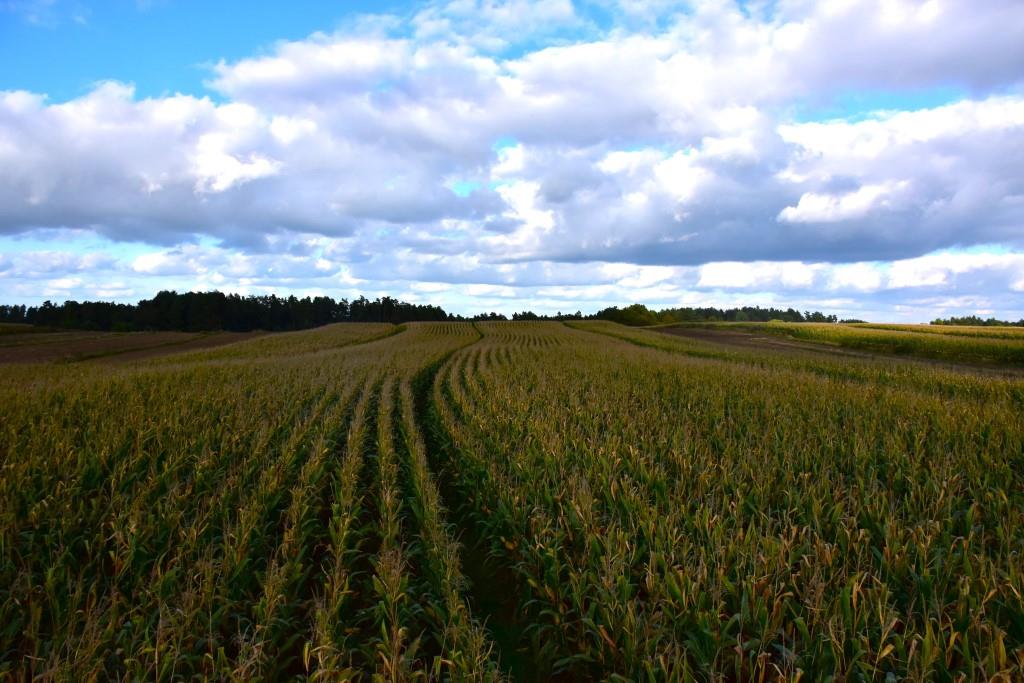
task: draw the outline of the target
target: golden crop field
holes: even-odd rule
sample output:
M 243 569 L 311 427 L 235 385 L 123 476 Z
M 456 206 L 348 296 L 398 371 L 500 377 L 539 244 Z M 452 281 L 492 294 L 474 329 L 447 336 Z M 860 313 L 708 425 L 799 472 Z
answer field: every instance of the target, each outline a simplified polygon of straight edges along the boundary
M 975 326 L 953 325 L 905 324 L 855 323 L 853 327 L 899 331 L 906 331 L 930 334 L 939 334 L 959 336 L 1012 339 L 1024 340 L 1024 327 L 1008 326 Z
M 140 680 L 584 681 L 1015 681 L 1024 679 L 1024 377 L 934 363 L 726 346 L 607 323 L 516 322 L 333 326 L 119 364 L 92 362 L 0 365 L 0 674 L 14 680 Z M 912 332 L 868 328 L 862 334 L 901 336 Z

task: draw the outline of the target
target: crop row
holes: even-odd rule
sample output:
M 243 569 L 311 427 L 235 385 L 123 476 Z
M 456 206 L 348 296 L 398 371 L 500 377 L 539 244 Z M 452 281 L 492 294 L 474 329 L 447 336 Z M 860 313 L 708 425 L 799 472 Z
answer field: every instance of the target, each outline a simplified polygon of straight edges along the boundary
M 1024 383 L 1011 375 L 969 373 L 933 364 L 725 347 L 606 323 L 339 325 L 117 367 L 91 365 L 3 367 L 0 379 L 0 679 L 126 679 L 502 680 L 511 676 L 529 680 L 1019 680 L 1024 671 Z
M 440 432 L 449 438 L 447 475 L 457 479 L 470 517 L 519 579 L 522 605 L 531 615 L 532 649 L 553 672 L 585 679 L 619 677 L 636 680 L 773 679 L 996 678 L 1013 679 L 1024 667 L 1024 570 L 1024 499 L 1020 453 L 1024 452 L 1024 424 L 1013 396 L 965 398 L 898 386 L 827 377 L 810 372 L 649 350 L 601 335 L 549 326 L 513 328 L 533 341 L 518 340 L 503 326 L 481 326 L 486 338 L 458 353 L 438 376 L 433 392 Z
M 289 678 L 410 680 L 441 676 L 466 680 L 500 679 L 485 631 L 470 614 L 459 569 L 459 553 L 428 466 L 414 408 L 413 380 L 423 369 L 477 336 L 472 328 L 414 325 L 403 331 L 369 326 L 360 336 L 340 327 L 334 340 L 323 330 L 273 353 L 265 344 L 240 344 L 217 361 L 217 353 L 203 352 L 126 368 L 6 368 L 0 382 L 3 475 L 0 492 L 0 676 L 70 680 L 122 678 L 171 680 L 196 677 L 240 680 Z

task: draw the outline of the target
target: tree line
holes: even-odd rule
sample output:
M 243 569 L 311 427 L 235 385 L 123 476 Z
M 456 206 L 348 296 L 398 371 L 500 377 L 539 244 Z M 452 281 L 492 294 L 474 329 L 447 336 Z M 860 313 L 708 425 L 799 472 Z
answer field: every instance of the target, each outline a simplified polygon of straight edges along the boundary
M 437 305 L 408 303 L 386 296 L 371 300 L 361 296 L 352 300 L 319 296 L 306 298 L 228 294 L 218 292 L 189 292 L 161 291 L 151 299 L 144 299 L 135 304 L 68 300 L 59 305 L 47 300 L 40 306 L 0 305 L 0 322 L 103 331 L 205 331 L 214 330 L 245 331 L 258 330 L 279 331 L 304 329 L 338 322 L 387 322 L 397 324 L 416 321 L 497 321 L 510 319 L 505 314 L 490 312 L 467 317 L 447 312 Z M 634 326 L 687 322 L 749 321 L 838 322 L 837 317 L 816 312 L 754 307 L 723 309 L 713 308 L 672 308 L 654 311 L 640 303 L 620 308 L 613 305 L 588 316 L 580 312 L 545 315 L 527 311 L 513 313 L 511 320 L 606 320 Z
M 808 311 L 802 313 L 792 308 L 784 309 L 752 307 L 721 309 L 710 307 L 697 307 L 669 308 L 658 311 L 654 311 L 641 304 L 635 304 L 623 308 L 609 307 L 597 312 L 592 318 L 601 319 L 636 326 L 690 322 L 766 322 L 771 321 L 794 322 L 812 322 L 833 323 L 840 322 L 837 316 Z
M 403 302 L 386 296 L 371 300 L 364 298 L 335 300 L 326 296 L 311 297 L 245 296 L 218 292 L 187 292 L 161 291 L 155 297 L 132 304 L 66 301 L 62 305 L 47 301 L 40 306 L 0 306 L 0 322 L 21 323 L 64 328 L 109 331 L 175 330 L 186 331 L 226 330 L 231 331 L 267 330 L 276 331 L 304 329 L 339 322 L 383 322 L 440 321 L 449 320 L 450 316 L 439 306 Z
M 233 331 L 267 330 L 275 331 L 304 329 L 339 322 L 387 322 L 397 324 L 416 321 L 502 321 L 510 318 L 502 313 L 488 312 L 470 316 L 451 314 L 437 305 L 408 303 L 386 296 L 370 300 L 363 296 L 350 300 L 321 296 L 304 298 L 229 294 L 218 292 L 187 292 L 161 291 L 155 297 L 132 304 L 69 300 L 59 305 L 47 300 L 40 306 L 0 305 L 0 322 L 103 331 L 179 330 L 184 331 L 228 330 Z M 633 326 L 694 322 L 864 322 L 856 319 L 844 319 L 814 311 L 753 307 L 722 309 L 711 307 L 668 308 L 656 311 L 638 303 L 623 307 L 611 306 L 591 314 L 559 312 L 553 315 L 537 314 L 529 310 L 513 313 L 510 320 L 606 320 Z M 994 326 L 1024 326 L 1024 319 L 1014 322 L 972 315 L 934 319 L 931 325 Z
M 689 322 L 763 322 L 774 321 L 793 322 L 852 323 L 865 321 L 855 319 L 839 320 L 837 316 L 808 311 L 801 312 L 791 308 L 785 309 L 750 307 L 720 309 L 712 307 L 698 308 L 670 308 L 656 311 L 638 303 L 621 308 L 613 306 L 602 309 L 593 314 L 585 315 L 580 311 L 573 313 L 558 312 L 553 315 L 537 314 L 531 311 L 514 312 L 510 320 L 517 321 L 605 320 L 632 326 L 641 326 Z M 471 320 L 509 320 L 506 315 L 494 313 L 486 313 L 469 318 L 456 318 Z
M 999 320 L 994 318 L 983 319 L 975 315 L 960 317 L 952 317 L 944 319 L 940 318 L 931 321 L 932 325 L 983 326 L 1007 326 L 1024 327 L 1024 318 L 1015 322 Z

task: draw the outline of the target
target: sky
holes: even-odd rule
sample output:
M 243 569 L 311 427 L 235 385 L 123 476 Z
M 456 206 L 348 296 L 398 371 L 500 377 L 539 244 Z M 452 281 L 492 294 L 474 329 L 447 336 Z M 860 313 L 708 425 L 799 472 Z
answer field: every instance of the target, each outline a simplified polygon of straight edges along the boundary
M 434 2 L 206 2 L 178 0 L 0 0 L 0 303 L 84 300 L 136 301 L 166 289 L 289 295 L 390 296 L 460 312 L 572 312 L 640 302 L 652 307 L 761 305 L 816 310 L 862 319 L 911 322 L 966 313 L 1017 320 L 1024 315 L 1024 7 L 1020 0 L 703 0 L 671 2 L 656 0 L 453 0 Z

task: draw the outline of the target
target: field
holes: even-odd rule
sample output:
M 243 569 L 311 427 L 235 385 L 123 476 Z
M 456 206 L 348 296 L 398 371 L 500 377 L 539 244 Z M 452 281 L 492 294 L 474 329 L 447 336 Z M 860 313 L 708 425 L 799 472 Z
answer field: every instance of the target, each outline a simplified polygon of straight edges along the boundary
M 863 351 L 873 354 L 891 354 L 961 363 L 1024 368 L 1024 328 L 1004 327 L 974 327 L 878 324 L 793 323 L 770 322 L 766 323 L 689 323 L 661 326 L 657 329 L 668 332 L 701 329 L 767 335 Z
M 0 365 L 0 674 L 16 680 L 209 679 L 620 681 L 1018 681 L 1024 672 L 1024 379 L 1014 371 L 1016 340 L 869 328 L 805 333 L 835 346 L 859 335 L 889 336 L 887 349 L 901 348 L 905 334 L 923 337 L 914 354 L 944 362 L 910 362 L 860 351 L 855 355 L 815 352 L 800 346 L 737 346 L 596 322 L 560 323 L 335 325 L 115 364 L 92 361 Z M 985 372 L 952 364 L 978 361 L 977 344 L 984 348 Z
M 1024 327 L 1008 326 L 970 326 L 948 325 L 902 324 L 855 323 L 853 327 L 885 330 L 918 332 L 918 333 L 987 338 L 994 339 L 998 338 L 1024 340 Z
M 135 332 L 125 333 L 53 330 L 25 325 L 0 324 L 0 363 L 75 362 L 102 358 L 111 361 L 129 361 L 185 351 L 233 344 L 258 335 L 260 333 L 240 333 L 226 332 L 204 333 L 168 332 Z
M 9 335 L 18 335 L 47 332 L 52 331 L 48 328 L 35 326 L 27 324 L 17 323 L 0 323 L 0 340 Z

